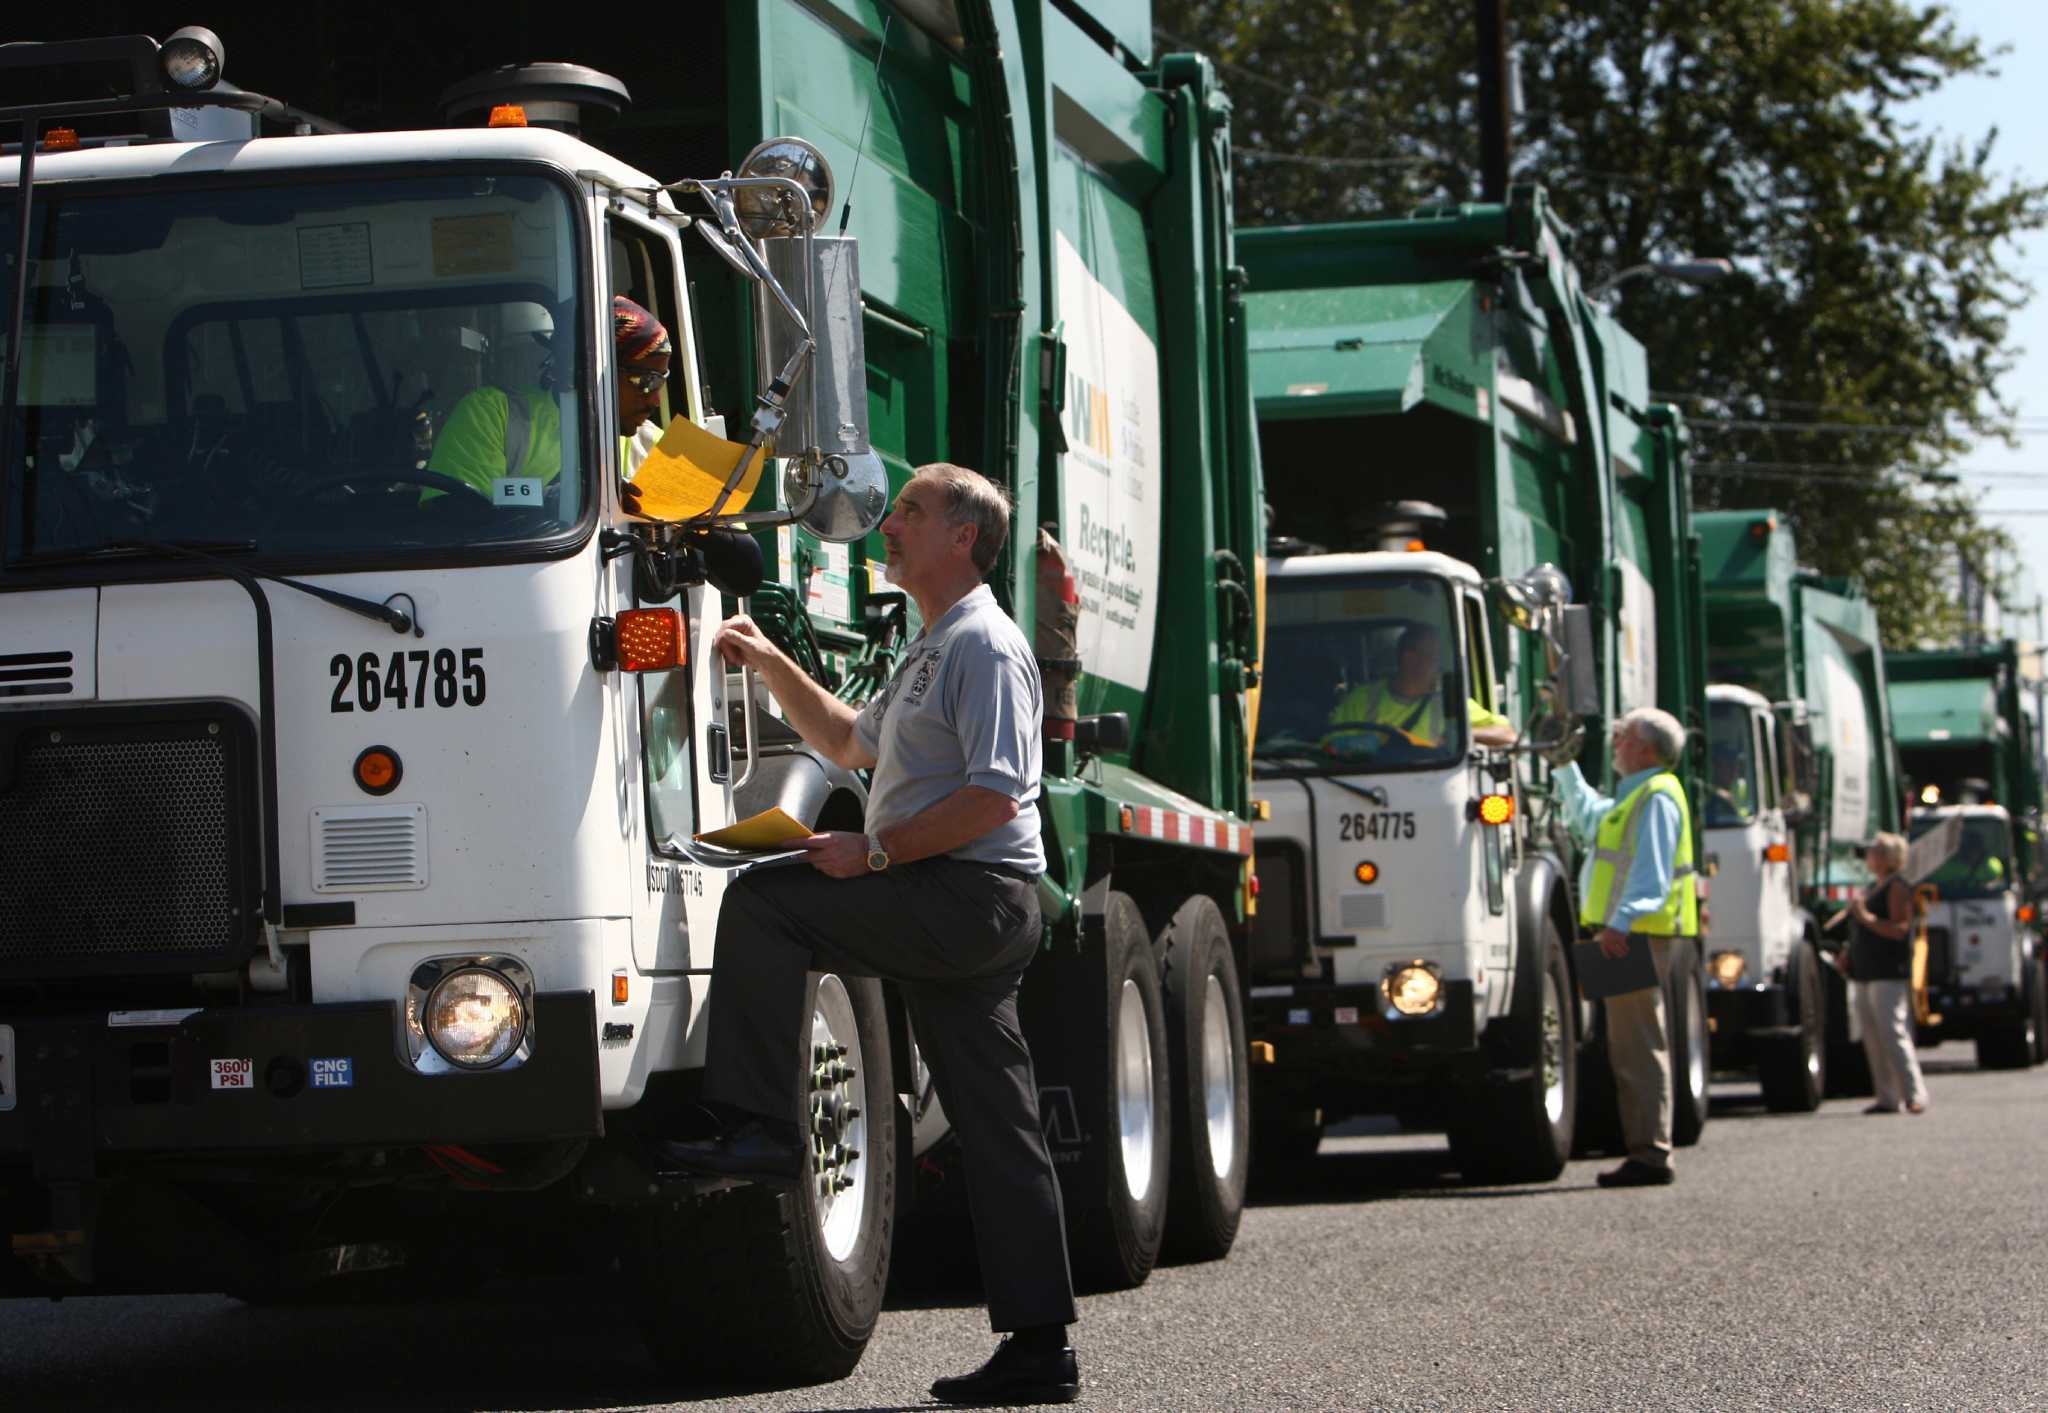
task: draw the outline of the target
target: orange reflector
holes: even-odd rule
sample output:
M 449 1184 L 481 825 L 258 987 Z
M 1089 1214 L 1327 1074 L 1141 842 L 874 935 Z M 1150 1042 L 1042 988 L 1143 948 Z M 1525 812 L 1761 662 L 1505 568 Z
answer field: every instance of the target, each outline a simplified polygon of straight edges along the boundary
M 671 608 L 623 610 L 616 617 L 616 642 L 619 668 L 628 672 L 664 671 L 678 667 L 686 661 L 683 644 L 681 613 Z
M 1407 541 L 1405 546 L 1406 552 L 1423 552 L 1426 548 L 1424 541 L 1418 538 L 1412 538 Z
M 1478 817 L 1483 823 L 1497 827 L 1507 824 L 1514 816 L 1514 801 L 1512 796 L 1503 794 L 1488 794 L 1478 801 Z
M 1122 832 L 1132 832 L 1135 826 L 1135 815 L 1132 806 L 1125 805 L 1120 808 L 1119 817 Z
M 629 976 L 623 971 L 615 971 L 612 975 L 611 997 L 613 1005 L 626 1005 L 629 999 Z
M 1354 874 L 1358 882 L 1369 885 L 1376 881 L 1379 871 L 1375 863 L 1368 861 L 1362 861 L 1355 866 Z
M 1763 856 L 1766 863 L 1784 863 L 1790 860 L 1790 849 L 1788 845 L 1783 843 L 1772 843 L 1765 847 Z
M 1777 520 L 1775 516 L 1770 516 L 1750 522 L 1748 529 L 1752 539 L 1760 542 L 1767 538 L 1777 526 Z
M 1260 896 L 1260 888 L 1259 877 L 1255 874 L 1250 874 L 1247 885 L 1249 896 L 1255 899 Z M 2021 920 L 2031 920 L 2031 910 L 2027 909 L 2028 916 Z
M 498 104 L 491 109 L 486 125 L 491 128 L 522 128 L 527 126 L 527 116 L 523 106 L 515 104 Z
M 1247 1046 L 1247 1058 L 1249 1063 L 1266 1064 L 1274 1064 L 1276 1060 L 1275 1046 L 1270 1041 L 1248 1041 Z
M 44 135 L 41 145 L 44 152 L 55 152 L 79 150 L 82 145 L 76 130 L 66 127 L 56 127 L 51 129 Z
M 395 789 L 402 777 L 402 765 L 395 752 L 386 747 L 372 746 L 361 752 L 355 760 L 353 771 L 355 781 L 362 790 L 373 795 L 385 795 Z

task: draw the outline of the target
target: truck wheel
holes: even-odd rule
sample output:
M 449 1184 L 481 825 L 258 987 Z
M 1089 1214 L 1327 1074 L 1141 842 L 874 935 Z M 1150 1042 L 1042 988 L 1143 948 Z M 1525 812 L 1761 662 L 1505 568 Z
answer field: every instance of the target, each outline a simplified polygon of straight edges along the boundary
M 1578 1051 L 1573 1023 L 1571 982 L 1562 945 L 1552 924 L 1546 922 L 1534 958 L 1541 967 L 1531 1013 L 1507 1019 L 1513 1054 L 1490 1056 L 1510 1071 L 1509 1078 L 1469 1092 L 1450 1119 L 1446 1130 L 1454 1161 L 1468 1182 L 1493 1184 L 1552 1181 L 1562 1172 L 1572 1150 L 1577 1108 Z
M 643 1253 L 643 1332 L 649 1351 L 665 1370 L 681 1375 L 794 1385 L 842 1379 L 854 1370 L 877 1323 L 887 1282 L 896 1203 L 896 1108 L 886 1012 L 878 981 L 820 973 L 810 978 L 812 1025 L 795 1067 L 812 1148 L 811 1179 L 791 1192 L 745 1187 L 657 1209 Z
M 1797 1035 L 1770 1039 L 1759 1054 L 1758 1075 L 1766 1107 L 1775 1112 L 1810 1112 L 1818 1108 L 1826 1091 L 1826 1015 L 1819 964 L 1813 946 L 1802 941 L 1798 946 L 1792 978 L 1794 1007 L 1797 1015 Z
M 1166 960 L 1164 994 L 1171 1064 L 1172 1102 L 1171 1194 L 1166 1242 L 1173 1255 L 1192 1260 L 1216 1260 L 1228 1255 L 1241 1220 L 1250 1154 L 1250 1096 L 1243 1007 L 1230 942 L 1220 910 L 1211 898 L 1199 895 L 1183 902 L 1160 939 Z
M 2033 1058 L 2035 1064 L 2048 1063 L 2048 960 L 2038 960 L 2028 974 L 2033 986 L 2033 999 L 2032 1010 L 2035 1042 Z
M 1126 893 L 1110 892 L 1104 919 L 1107 1036 L 1103 1112 L 1116 1125 L 1116 1134 L 1105 1145 L 1099 1186 L 1085 1190 L 1079 1182 L 1065 1189 L 1070 1261 L 1077 1286 L 1090 1290 L 1128 1289 L 1144 1283 L 1156 1262 L 1164 1234 L 1171 1148 L 1170 1067 L 1161 981 L 1150 938 L 1137 905 Z
M 1669 990 L 1667 994 L 1668 1043 L 1672 1060 L 1673 1108 L 1673 1141 L 1676 1146 L 1697 1145 L 1709 1117 L 1710 1092 L 1709 1087 L 1710 1064 L 1703 969 L 1699 946 L 1695 939 L 1678 939 L 1673 943 Z
M 1980 1068 L 2004 1070 L 2028 1068 L 2035 1062 L 2039 1032 L 2036 1020 L 2037 1003 L 2034 969 L 2030 967 L 2022 973 L 2021 1019 L 1987 1023 L 1976 1037 L 1977 1062 Z

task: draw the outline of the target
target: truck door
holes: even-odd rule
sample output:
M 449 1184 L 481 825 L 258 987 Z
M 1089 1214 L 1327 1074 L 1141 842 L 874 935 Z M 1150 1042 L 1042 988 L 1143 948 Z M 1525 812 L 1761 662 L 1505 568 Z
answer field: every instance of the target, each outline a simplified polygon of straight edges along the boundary
M 1759 918 L 1764 948 L 1762 962 L 1766 972 L 1780 963 L 1802 930 L 1797 907 L 1797 882 L 1793 841 L 1786 821 L 1774 717 L 1767 711 L 1751 712 L 1758 794 L 1758 823 L 1763 845 L 1763 876 L 1759 907 Z
M 1497 827 L 1476 820 L 1473 847 L 1478 851 L 1484 906 L 1479 912 L 1483 962 L 1488 982 L 1487 1013 L 1494 1016 L 1506 1011 L 1512 992 L 1515 938 L 1512 878 L 1517 861 L 1515 820 Z M 1460 600 L 1464 646 L 1463 661 L 1466 692 L 1472 703 L 1491 711 L 1500 711 L 1485 601 L 1477 589 L 1463 589 Z M 1506 791 L 1512 786 L 1495 779 L 1482 755 L 1486 748 L 1472 743 L 1473 798 Z
M 721 617 L 721 595 L 702 584 L 665 599 L 642 597 L 654 591 L 635 576 L 629 556 L 611 561 L 606 578 L 612 609 L 671 608 L 683 614 L 684 662 L 672 671 L 612 674 L 619 739 L 625 744 L 620 813 L 634 823 L 628 845 L 635 875 L 634 957 L 639 970 L 657 975 L 709 970 L 718 907 L 727 875 L 691 862 L 682 847 L 693 835 L 731 822 L 731 762 L 724 724 L 724 672 L 710 645 Z M 669 331 L 677 351 L 654 422 L 665 427 L 672 417 L 701 417 L 700 380 L 674 232 L 615 212 L 606 220 L 610 296 L 623 295 L 655 313 Z M 630 473 L 642 453 L 631 439 L 615 437 L 621 473 Z M 617 367 L 607 358 L 611 373 L 602 395 L 607 415 L 617 417 Z

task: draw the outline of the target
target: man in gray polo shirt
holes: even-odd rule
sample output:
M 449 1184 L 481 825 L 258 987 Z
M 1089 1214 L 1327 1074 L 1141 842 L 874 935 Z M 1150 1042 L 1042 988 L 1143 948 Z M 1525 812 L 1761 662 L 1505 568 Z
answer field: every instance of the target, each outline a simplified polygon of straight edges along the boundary
M 1008 496 L 977 473 L 941 462 L 918 469 L 882 526 L 892 580 L 913 598 L 925 623 L 886 688 L 857 713 L 809 677 L 742 616 L 724 623 L 714 641 L 721 654 L 761 673 L 790 723 L 813 748 L 845 767 L 874 769 L 863 833 L 829 832 L 805 840 L 812 869 L 778 869 L 742 876 L 726 891 L 716 938 L 704 1095 L 741 1116 L 714 1142 L 666 1145 L 671 1159 L 696 1171 L 795 1184 L 808 1164 L 793 1109 L 793 1068 L 809 1029 L 804 1003 L 807 970 L 839 970 L 896 981 L 910 1000 L 920 1044 L 961 1142 L 972 1218 L 994 1329 L 1013 1333 L 980 1370 L 933 1384 L 933 1395 L 950 1403 L 1068 1402 L 1078 1393 L 1077 1363 L 1065 1335 L 1074 1311 L 1058 1185 L 1040 1125 L 1035 1077 L 1017 1016 L 1018 981 L 1041 941 L 1036 879 L 1046 869 L 1037 819 L 1043 707 L 1039 674 L 1029 644 L 984 584 L 1009 530 Z

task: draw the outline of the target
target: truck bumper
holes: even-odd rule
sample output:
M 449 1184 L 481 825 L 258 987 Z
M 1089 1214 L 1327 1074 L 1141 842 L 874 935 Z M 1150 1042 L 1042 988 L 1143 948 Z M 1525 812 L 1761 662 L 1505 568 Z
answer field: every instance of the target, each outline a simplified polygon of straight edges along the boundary
M 1711 1062 L 1717 1068 L 1740 1068 L 1755 1064 L 1755 1043 L 1761 1040 L 1794 1034 L 1797 1024 L 1787 989 L 1781 986 L 1743 986 L 1725 989 L 1710 986 L 1707 991 Z
M 1933 1028 L 1935 1033 L 1946 1038 L 1967 1038 L 1975 1036 L 1980 1029 L 2026 1019 L 2021 991 L 2011 987 L 1997 999 L 1988 999 L 1975 989 L 1953 988 L 1931 988 L 1928 997 L 1930 1010 L 1941 1017 L 1940 1024 Z
M 103 1158 L 117 1155 L 266 1150 L 300 1152 L 369 1147 L 545 1141 L 599 1136 L 603 1131 L 593 993 L 579 990 L 536 995 L 532 1055 L 517 1068 L 423 1076 L 402 1056 L 399 1006 L 386 1002 L 202 1010 L 157 1024 L 111 1024 L 107 1012 L 58 1017 L 0 1017 L 14 1031 L 15 1082 L 12 1108 L 0 1110 L 0 1161 L 27 1157 L 42 1180 L 87 1180 Z M 248 1087 L 214 1088 L 214 1060 L 248 1061 Z
M 1471 1067 L 1476 1077 L 1480 1063 L 1478 1032 L 1471 982 L 1458 980 L 1445 982 L 1443 1004 L 1433 1016 L 1389 1020 L 1385 1016 L 1379 987 L 1375 984 L 1341 985 L 1294 985 L 1286 995 L 1254 995 L 1250 1002 L 1250 1038 L 1272 1044 L 1274 1067 L 1283 1072 L 1322 1071 L 1347 1080 L 1384 1081 L 1438 1074 L 1446 1067 Z

